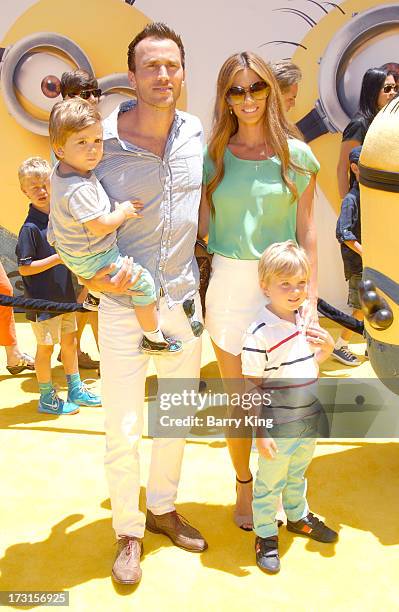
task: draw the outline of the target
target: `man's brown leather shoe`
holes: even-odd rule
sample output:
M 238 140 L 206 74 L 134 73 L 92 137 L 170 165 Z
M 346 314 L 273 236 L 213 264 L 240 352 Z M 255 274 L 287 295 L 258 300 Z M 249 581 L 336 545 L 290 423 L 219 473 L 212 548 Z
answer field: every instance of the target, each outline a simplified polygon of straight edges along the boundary
M 124 536 L 118 540 L 118 550 L 112 570 L 112 576 L 115 581 L 122 584 L 136 584 L 141 580 L 142 572 L 140 566 L 140 558 L 143 552 L 143 546 L 141 540 L 133 537 Z
M 176 545 L 186 550 L 193 552 L 202 552 L 208 548 L 208 544 L 197 529 L 191 526 L 186 519 L 180 515 L 175 511 L 170 512 L 160 515 L 155 515 L 149 510 L 147 510 L 146 528 L 153 533 L 161 533 L 167 535 L 172 541 Z

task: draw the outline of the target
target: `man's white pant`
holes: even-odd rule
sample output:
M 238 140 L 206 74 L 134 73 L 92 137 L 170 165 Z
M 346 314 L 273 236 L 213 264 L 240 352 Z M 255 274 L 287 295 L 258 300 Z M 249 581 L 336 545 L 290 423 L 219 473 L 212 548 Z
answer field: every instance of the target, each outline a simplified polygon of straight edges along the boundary
M 143 335 L 133 310 L 102 296 L 99 311 L 99 335 L 101 359 L 102 398 L 105 411 L 106 451 L 105 456 L 105 467 L 110 493 L 113 516 L 113 525 L 117 536 L 127 535 L 142 538 L 145 530 L 145 515 L 138 509 L 140 486 L 139 446 L 143 426 L 143 410 L 146 378 L 149 356 L 140 352 L 138 348 Z M 183 350 L 175 355 L 154 356 L 158 378 L 195 379 L 198 387 L 201 355 L 201 339 L 194 337 L 188 320 L 181 304 L 169 309 L 163 297 L 160 302 L 160 316 L 161 328 L 165 335 L 183 341 Z M 163 514 L 174 510 L 185 442 L 183 437 L 170 438 L 154 438 L 147 492 L 147 507 L 155 514 Z M 201 321 L 201 306 L 198 293 L 195 298 L 196 314 Z

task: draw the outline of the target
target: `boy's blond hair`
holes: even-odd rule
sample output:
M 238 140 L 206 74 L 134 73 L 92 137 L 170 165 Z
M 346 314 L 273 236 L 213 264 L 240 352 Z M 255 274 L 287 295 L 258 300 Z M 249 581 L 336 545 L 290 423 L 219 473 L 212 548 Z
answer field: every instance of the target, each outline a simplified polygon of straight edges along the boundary
M 38 156 L 34 156 L 27 159 L 19 166 L 18 171 L 18 176 L 21 188 L 23 187 L 23 183 L 26 179 L 31 178 L 43 178 L 47 179 L 50 175 L 51 171 L 51 167 L 49 163 L 44 159 Z
M 55 104 L 50 114 L 49 125 L 50 142 L 55 154 L 58 147 L 63 146 L 70 135 L 83 129 L 102 120 L 100 113 L 93 104 L 78 97 L 64 100 Z
M 287 241 L 273 244 L 266 249 L 262 255 L 259 262 L 258 267 L 259 282 L 264 286 L 268 286 L 273 277 L 284 277 L 288 278 L 303 273 L 307 280 L 310 275 L 310 264 L 306 253 L 303 248 L 299 247 L 292 239 Z

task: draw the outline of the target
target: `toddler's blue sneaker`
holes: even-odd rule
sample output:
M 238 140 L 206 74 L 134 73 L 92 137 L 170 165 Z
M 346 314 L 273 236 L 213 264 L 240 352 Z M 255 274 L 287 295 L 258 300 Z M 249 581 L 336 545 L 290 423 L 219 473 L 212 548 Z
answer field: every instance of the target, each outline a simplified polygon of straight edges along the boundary
M 38 407 L 38 412 L 40 413 L 58 415 L 70 415 L 75 414 L 79 412 L 79 408 L 76 404 L 69 401 L 65 401 L 58 397 L 55 389 L 52 389 L 51 393 L 40 397 Z
M 81 384 L 68 392 L 68 401 L 72 402 L 80 406 L 90 406 L 94 407 L 101 406 L 102 402 L 100 396 L 93 393 L 89 389 L 82 381 Z

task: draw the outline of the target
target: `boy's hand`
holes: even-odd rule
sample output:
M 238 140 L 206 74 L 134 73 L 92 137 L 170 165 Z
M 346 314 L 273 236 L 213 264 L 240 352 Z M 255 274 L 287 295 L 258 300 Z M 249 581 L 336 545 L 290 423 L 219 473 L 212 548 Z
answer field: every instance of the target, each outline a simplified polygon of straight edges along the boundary
M 276 444 L 273 438 L 269 437 L 256 437 L 256 444 L 258 451 L 259 455 L 260 455 L 265 459 L 269 460 L 274 459 L 277 453 L 278 453 L 278 449 Z
M 136 291 L 132 291 L 131 289 L 139 278 L 141 273 L 139 273 L 132 279 L 133 267 L 133 258 L 125 256 L 124 261 L 119 271 L 112 278 L 109 275 L 115 267 L 115 263 L 101 269 L 89 280 L 79 278 L 79 282 L 88 287 L 89 291 L 94 291 L 106 293 L 137 295 L 143 295 L 142 292 Z
M 132 200 L 130 201 L 126 201 L 119 203 L 115 201 L 115 209 L 121 208 L 125 212 L 126 219 L 135 218 L 142 218 L 143 215 L 139 213 L 143 208 L 144 204 L 139 200 Z

